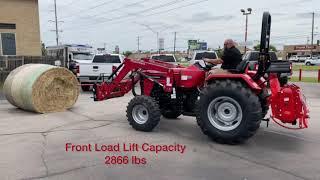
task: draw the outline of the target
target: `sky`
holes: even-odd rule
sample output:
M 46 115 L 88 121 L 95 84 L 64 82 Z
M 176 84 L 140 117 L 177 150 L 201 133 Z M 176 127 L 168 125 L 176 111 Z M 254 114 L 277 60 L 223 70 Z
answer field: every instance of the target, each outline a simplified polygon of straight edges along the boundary
M 117 44 L 122 52 L 127 50 L 134 51 L 138 50 L 138 35 L 140 38 L 140 50 L 150 50 L 157 49 L 157 32 L 165 41 L 165 50 L 173 50 L 174 42 L 174 32 L 176 32 L 176 46 L 178 50 L 187 50 L 187 40 L 192 39 L 208 42 L 209 48 L 217 48 L 223 45 L 224 39 L 231 38 L 240 44 L 244 42 L 245 26 L 245 17 L 240 11 L 240 9 L 253 8 L 252 14 L 248 16 L 248 44 L 253 45 L 258 44 L 260 36 L 262 15 L 264 11 L 270 11 L 272 18 L 271 43 L 280 49 L 286 44 L 302 44 L 311 43 L 312 12 L 315 12 L 315 41 L 320 38 L 320 0 L 314 0 L 226 0 L 223 1 L 211 0 L 134 0 L 130 1 L 124 0 L 57 0 L 57 6 L 60 44 L 86 44 L 94 46 L 96 48 L 101 48 L 105 46 L 111 52 Z M 41 39 L 47 46 L 55 45 L 55 31 L 54 14 L 54 0 L 39 0 Z

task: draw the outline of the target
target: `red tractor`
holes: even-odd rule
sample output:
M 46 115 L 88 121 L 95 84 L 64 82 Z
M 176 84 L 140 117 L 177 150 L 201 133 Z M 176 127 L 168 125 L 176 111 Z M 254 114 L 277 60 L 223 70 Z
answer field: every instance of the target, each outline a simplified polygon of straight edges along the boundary
M 94 84 L 94 101 L 100 101 L 123 96 L 132 90 L 135 96 L 130 102 L 127 108 L 127 117 L 130 124 L 134 129 L 141 131 L 151 131 L 156 127 L 160 120 L 161 115 L 167 118 L 176 118 L 182 115 L 191 116 L 195 116 L 198 124 L 202 132 L 217 142 L 229 144 L 237 144 L 243 142 L 254 135 L 260 126 L 262 120 L 270 121 L 265 118 L 270 106 L 272 111 L 271 118 L 278 124 L 285 127 L 295 129 L 300 129 L 307 128 L 308 112 L 305 100 L 301 92 L 299 87 L 293 84 L 287 84 L 281 87 L 278 78 L 281 73 L 292 73 L 292 66 L 289 62 L 277 61 L 270 61 L 269 52 L 271 17 L 269 13 L 265 12 L 263 16 L 260 53 L 260 59 L 256 70 L 249 70 L 248 65 L 249 61 L 242 61 L 236 69 L 230 71 L 232 74 L 213 74 L 207 73 L 213 68 L 202 61 L 186 67 L 149 59 L 136 60 L 130 59 L 125 59 L 123 63 L 114 71 L 110 77 L 99 84 Z M 137 95 L 135 91 L 135 85 L 140 81 L 141 94 Z

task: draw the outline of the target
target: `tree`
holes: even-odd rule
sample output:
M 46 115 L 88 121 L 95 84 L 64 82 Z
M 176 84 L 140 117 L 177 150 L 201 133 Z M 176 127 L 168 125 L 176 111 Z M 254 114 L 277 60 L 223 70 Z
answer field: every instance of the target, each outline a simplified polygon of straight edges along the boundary
M 222 57 L 223 53 L 223 49 L 222 49 L 219 47 L 216 51 L 216 52 L 218 56 L 218 57 Z
M 127 51 L 123 52 L 123 56 L 124 54 L 127 58 L 128 57 L 133 54 L 131 51 Z
M 260 44 L 256 44 L 258 45 L 254 46 L 254 50 L 256 51 L 260 51 Z M 275 46 L 271 45 L 270 46 L 270 50 L 276 52 L 277 52 L 277 50 Z
M 47 51 L 46 48 L 45 43 L 42 42 L 41 45 L 42 56 L 46 56 L 47 55 Z

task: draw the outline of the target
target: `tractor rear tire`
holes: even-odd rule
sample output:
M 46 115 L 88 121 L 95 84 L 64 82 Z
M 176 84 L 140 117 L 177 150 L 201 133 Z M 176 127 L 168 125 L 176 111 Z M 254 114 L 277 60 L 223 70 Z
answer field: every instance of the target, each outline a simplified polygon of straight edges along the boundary
M 259 129 L 262 117 L 262 111 L 261 104 L 257 95 L 254 94 L 251 90 L 241 83 L 237 81 L 224 80 L 222 81 L 215 81 L 203 90 L 200 95 L 200 99 L 197 105 L 196 112 L 197 118 L 197 122 L 203 133 L 218 143 L 227 144 L 239 144 L 244 142 L 255 134 L 258 129 Z
M 147 96 L 135 96 L 129 103 L 127 107 L 127 118 L 131 126 L 135 129 L 139 131 L 149 132 L 153 130 L 158 124 L 160 120 L 161 115 L 159 106 L 157 102 L 151 97 Z

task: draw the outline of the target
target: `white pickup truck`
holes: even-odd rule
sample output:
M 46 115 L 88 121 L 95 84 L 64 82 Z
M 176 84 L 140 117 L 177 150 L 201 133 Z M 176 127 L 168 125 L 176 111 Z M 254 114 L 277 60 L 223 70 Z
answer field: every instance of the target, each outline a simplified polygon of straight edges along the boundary
M 177 60 L 175 56 L 172 54 L 154 54 L 149 58 L 152 59 L 157 60 L 170 63 L 175 64 L 177 64 Z
M 214 51 L 195 51 L 191 60 L 190 63 L 193 64 L 196 62 L 205 58 L 212 59 L 217 59 L 218 57 L 217 53 Z
M 78 69 L 78 78 L 81 85 L 86 84 L 85 86 L 81 86 L 83 91 L 89 91 L 91 87 L 87 85 L 93 84 L 92 85 L 97 82 L 101 82 L 103 78 L 106 78 L 110 76 L 113 71 L 113 67 L 117 67 L 124 61 L 125 57 L 125 56 L 118 54 L 99 54 L 95 55 L 92 61 L 92 63 L 80 63 Z

